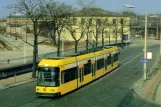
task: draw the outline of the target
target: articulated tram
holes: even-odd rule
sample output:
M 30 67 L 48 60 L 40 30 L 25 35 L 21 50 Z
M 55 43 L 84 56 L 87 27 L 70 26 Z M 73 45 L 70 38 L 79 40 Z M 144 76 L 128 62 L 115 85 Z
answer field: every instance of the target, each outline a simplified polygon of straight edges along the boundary
M 69 92 L 79 88 L 88 83 L 106 74 L 114 69 L 118 67 L 119 63 L 118 58 L 118 47 L 113 46 L 115 47 L 106 47 L 106 48 L 91 52 L 72 55 L 68 55 L 63 57 L 52 58 L 42 59 L 38 65 L 38 77 L 37 81 L 36 92 L 37 96 L 56 96 L 63 95 Z

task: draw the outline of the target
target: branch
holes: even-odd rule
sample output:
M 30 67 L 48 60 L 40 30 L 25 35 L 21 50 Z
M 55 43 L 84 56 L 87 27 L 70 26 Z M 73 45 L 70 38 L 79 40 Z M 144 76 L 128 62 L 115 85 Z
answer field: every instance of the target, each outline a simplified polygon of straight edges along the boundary
M 40 42 L 36 43 L 38 44 L 42 43 L 46 41 L 48 41 L 48 39 L 47 39 L 45 40 L 44 40 Z
M 15 36 L 24 42 L 28 44 L 29 44 L 29 45 L 34 47 L 35 46 L 31 44 L 22 39 L 22 36 L 21 36 L 17 34 Z M 13 36 L 14 36 L 14 35 L 13 34 Z

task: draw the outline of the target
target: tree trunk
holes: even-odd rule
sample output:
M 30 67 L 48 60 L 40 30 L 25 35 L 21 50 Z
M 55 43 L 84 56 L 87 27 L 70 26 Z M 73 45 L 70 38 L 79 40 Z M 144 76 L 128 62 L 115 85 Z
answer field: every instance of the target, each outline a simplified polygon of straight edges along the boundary
M 116 39 L 115 43 L 117 46 L 117 36 L 116 34 Z
M 88 33 L 87 34 L 86 45 L 86 50 L 88 54 L 88 44 L 89 40 Z
M 96 48 L 97 50 L 98 42 L 98 33 L 97 22 L 96 23 Z
M 58 39 L 57 52 L 57 56 L 60 56 L 60 35 L 58 33 Z
M 36 77 L 37 63 L 38 50 L 37 37 L 38 36 L 37 33 L 37 21 L 35 21 L 34 24 L 33 28 L 34 26 L 34 43 L 33 56 L 33 68 L 32 77 L 35 78 Z
M 54 46 L 56 46 L 56 41 L 55 34 L 52 29 L 50 32 L 50 36 L 52 39 L 52 43 L 53 41 Z
M 77 51 L 78 41 L 76 39 L 75 44 L 75 53 L 77 53 Z
M 110 34 L 109 36 L 109 46 L 110 44 Z
M 121 30 L 121 46 L 123 49 L 123 23 L 121 26 L 122 29 Z
M 104 48 L 104 32 L 102 32 L 102 48 Z
M 116 38 L 115 45 L 117 45 L 117 29 L 116 32 Z

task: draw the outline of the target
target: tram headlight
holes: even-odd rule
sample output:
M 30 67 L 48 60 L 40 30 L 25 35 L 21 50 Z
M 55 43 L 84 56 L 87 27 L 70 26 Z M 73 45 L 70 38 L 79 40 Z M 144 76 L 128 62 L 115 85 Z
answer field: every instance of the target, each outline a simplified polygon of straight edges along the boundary
M 39 88 L 37 88 L 36 91 L 39 91 Z
M 51 89 L 50 92 L 54 92 L 54 89 Z

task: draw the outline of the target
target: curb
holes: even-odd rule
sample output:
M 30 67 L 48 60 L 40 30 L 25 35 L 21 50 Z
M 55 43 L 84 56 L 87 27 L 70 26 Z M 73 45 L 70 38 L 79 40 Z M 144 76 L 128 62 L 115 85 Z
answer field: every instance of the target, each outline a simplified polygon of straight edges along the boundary
M 161 78 L 161 72 L 160 71 L 151 79 L 153 80 L 148 81 L 148 84 L 144 87 L 144 91 L 145 97 L 146 97 L 153 100 L 154 99 L 156 99 L 154 98 L 157 92 L 157 89 L 156 91 L 158 84 L 159 86 L 159 83 L 161 80 L 160 76 Z M 154 101 L 155 101 L 156 100 L 154 100 Z
M 136 96 L 137 95 L 143 100 L 147 102 L 149 102 L 158 106 L 161 106 L 161 104 L 158 103 L 154 101 L 149 99 L 146 97 L 145 98 L 144 91 L 145 87 L 143 87 L 147 84 L 143 79 L 142 77 L 141 79 L 140 79 L 134 83 L 133 88 L 132 89 L 135 94 L 136 92 Z M 140 89 L 139 85 L 142 86 Z M 139 91 L 140 90 L 142 91 Z
M 11 88 L 25 84 L 33 82 L 37 80 L 36 78 L 30 78 L 32 79 L 28 79 L 21 82 L 13 83 L 15 84 L 5 85 L 7 86 L 3 85 L 5 86 L 0 86 L 0 91 Z

